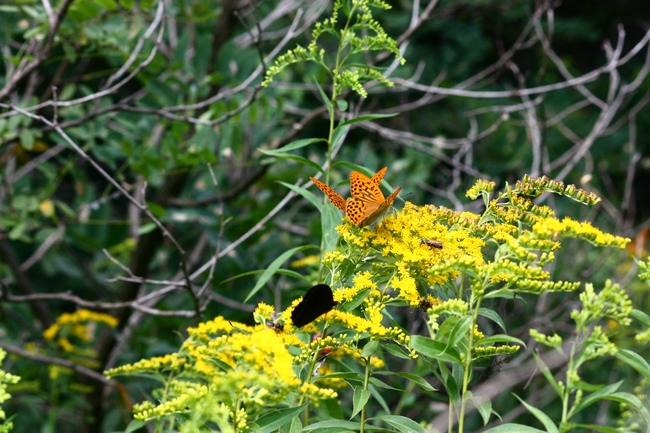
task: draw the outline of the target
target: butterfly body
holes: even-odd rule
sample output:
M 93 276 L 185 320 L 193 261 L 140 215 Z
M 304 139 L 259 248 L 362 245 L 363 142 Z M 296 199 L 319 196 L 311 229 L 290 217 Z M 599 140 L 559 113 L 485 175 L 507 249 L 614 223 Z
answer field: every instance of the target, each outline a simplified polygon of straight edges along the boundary
M 352 196 L 346 200 L 330 187 L 314 178 L 310 178 L 318 188 L 322 190 L 333 204 L 349 217 L 352 222 L 361 228 L 374 223 L 383 217 L 383 216 L 393 203 L 398 194 L 401 190 L 401 187 L 397 188 L 388 198 L 385 198 L 379 187 L 379 185 L 388 167 L 384 167 L 370 178 L 359 172 L 353 171 L 350 175 L 350 187 Z

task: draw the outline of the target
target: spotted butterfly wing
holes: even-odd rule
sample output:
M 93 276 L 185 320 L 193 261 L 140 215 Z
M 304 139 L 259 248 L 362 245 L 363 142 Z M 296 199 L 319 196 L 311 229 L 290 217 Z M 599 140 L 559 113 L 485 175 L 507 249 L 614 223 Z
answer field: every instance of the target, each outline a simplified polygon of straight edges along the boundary
M 329 200 L 338 208 L 345 213 L 346 211 L 346 202 L 344 198 L 331 188 L 327 185 L 320 181 L 312 177 L 310 177 L 313 183 L 324 193 L 325 193 Z
M 384 202 L 385 198 L 378 185 L 382 178 L 383 174 L 376 180 L 374 175 L 372 179 L 359 172 L 353 171 L 350 175 L 350 188 L 352 197 L 368 203 L 379 205 Z
M 377 186 L 379 186 L 387 170 L 387 167 L 384 167 L 376 173 L 373 177 L 369 180 Z
M 291 319 L 295 327 L 302 327 L 317 319 L 317 318 L 333 309 L 338 304 L 334 301 L 331 287 L 325 284 L 319 284 L 310 288 L 304 296 L 302 300 L 294 309 L 291 314 Z
M 351 191 L 352 197 L 346 201 L 346 213 L 355 224 L 360 227 L 373 224 L 381 218 L 392 204 L 401 190 L 401 187 L 397 188 L 386 200 L 378 185 L 385 174 L 387 167 L 380 169 L 371 179 L 361 173 L 354 171 L 350 174 Z

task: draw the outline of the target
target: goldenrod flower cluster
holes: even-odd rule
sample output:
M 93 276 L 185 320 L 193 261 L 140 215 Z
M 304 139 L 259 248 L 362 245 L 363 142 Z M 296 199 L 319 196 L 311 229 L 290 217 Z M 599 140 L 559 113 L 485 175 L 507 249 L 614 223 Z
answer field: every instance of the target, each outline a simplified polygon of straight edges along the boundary
M 11 394 L 7 393 L 7 384 L 16 384 L 20 379 L 20 377 L 12 374 L 0 369 L 0 404 L 1 404 L 11 398 Z M 0 408 L 0 433 L 7 433 L 13 429 L 13 423 L 11 420 L 7 421 L 5 412 L 0 405 Z M 2 349 L 0 349 L 0 365 L 1 365 L 7 353 Z
M 260 302 L 253 315 L 255 326 L 234 323 L 220 317 L 188 329 L 189 336 L 178 353 L 141 361 L 109 371 L 107 375 L 146 373 L 156 376 L 167 384 L 157 394 L 159 403 L 144 402 L 136 408 L 138 419 L 162 418 L 181 413 L 199 422 L 213 422 L 226 431 L 240 431 L 278 404 L 294 405 L 309 400 L 315 403 L 324 398 L 334 398 L 344 382 L 327 376 L 333 369 L 322 364 L 329 357 L 354 363 L 370 372 L 386 367 L 376 352 L 381 344 L 392 344 L 394 354 L 404 358 L 435 352 L 438 342 L 456 359 L 469 363 L 478 359 L 515 353 L 523 343 L 512 338 L 486 337 L 476 324 L 485 299 L 521 293 L 539 294 L 551 291 L 573 291 L 580 287 L 580 282 L 554 281 L 544 267 L 555 259 L 554 251 L 560 247 L 563 238 L 578 237 L 599 246 L 624 247 L 629 240 L 604 233 L 591 225 L 566 218 L 558 220 L 550 208 L 533 204 L 531 198 L 546 192 L 559 193 L 589 204 L 599 201 L 590 193 L 546 179 L 527 179 L 491 198 L 495 184 L 481 180 L 467 193 L 471 197 L 482 196 L 487 209 L 480 215 L 433 206 L 418 206 L 407 202 L 403 210 L 387 217 L 373 227 L 360 228 L 346 219 L 337 229 L 341 239 L 341 247 L 325 253 L 322 263 L 327 272 L 324 281 L 330 284 L 337 307 L 299 329 L 294 327 L 290 316 L 303 298 L 295 299 L 283 312 L 276 312 L 272 306 Z M 622 290 L 609 283 L 598 296 L 588 284 L 581 298 L 584 307 L 572 315 L 581 327 L 602 316 L 626 323 L 632 307 Z M 421 346 L 421 337 L 414 339 L 393 321 L 388 311 L 395 306 L 425 309 L 432 344 Z M 613 353 L 614 348 L 599 327 L 591 335 L 589 357 Z M 560 348 L 563 340 L 557 336 L 548 337 L 531 329 L 531 336 L 540 343 Z M 294 264 L 307 267 L 316 263 L 314 256 Z
M 70 352 L 74 350 L 73 344 L 70 342 L 70 338 L 75 338 L 85 343 L 89 342 L 92 337 L 92 330 L 89 326 L 89 322 L 103 323 L 111 327 L 116 327 L 118 323 L 117 319 L 107 314 L 99 313 L 84 309 L 80 309 L 72 313 L 64 313 L 57 318 L 56 322 L 43 332 L 44 338 L 49 341 L 55 341 L 66 351 Z

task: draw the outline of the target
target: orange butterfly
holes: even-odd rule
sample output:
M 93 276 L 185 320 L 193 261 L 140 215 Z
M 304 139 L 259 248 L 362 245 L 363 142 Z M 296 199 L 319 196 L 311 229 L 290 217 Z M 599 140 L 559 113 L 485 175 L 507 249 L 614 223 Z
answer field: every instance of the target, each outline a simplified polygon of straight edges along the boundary
M 322 182 L 312 177 L 309 177 L 315 185 L 324 192 L 332 203 L 349 217 L 352 222 L 361 228 L 374 223 L 381 218 L 392 204 L 397 195 L 401 191 L 401 187 L 397 188 L 388 198 L 385 198 L 379 187 L 379 185 L 388 167 L 380 169 L 371 179 L 359 172 L 353 171 L 350 175 L 350 185 L 352 197 L 346 200 L 334 190 Z

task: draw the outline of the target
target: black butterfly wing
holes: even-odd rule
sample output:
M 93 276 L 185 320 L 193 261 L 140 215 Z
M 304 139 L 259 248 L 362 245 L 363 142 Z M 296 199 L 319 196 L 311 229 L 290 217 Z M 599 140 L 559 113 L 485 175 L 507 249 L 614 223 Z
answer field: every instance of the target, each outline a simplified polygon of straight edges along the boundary
M 336 304 L 333 298 L 333 294 L 330 286 L 323 284 L 319 284 L 310 288 L 304 296 L 302 301 L 296 306 L 292 312 L 291 317 L 294 326 L 298 327 L 302 327 L 315 320 L 322 315 L 333 309 Z

